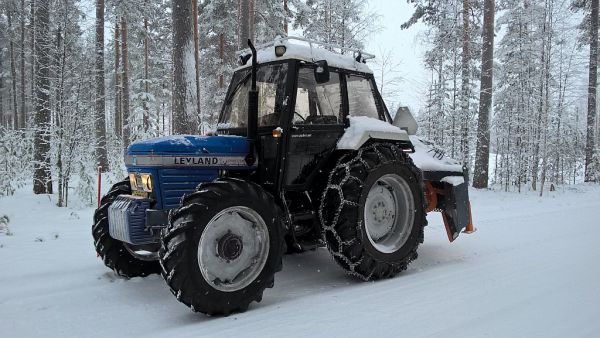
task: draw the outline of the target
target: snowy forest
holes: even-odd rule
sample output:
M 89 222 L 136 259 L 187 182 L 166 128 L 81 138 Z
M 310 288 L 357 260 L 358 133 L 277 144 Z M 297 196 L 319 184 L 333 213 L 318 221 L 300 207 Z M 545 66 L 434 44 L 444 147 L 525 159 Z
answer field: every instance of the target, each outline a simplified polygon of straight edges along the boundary
M 237 63 L 236 51 L 245 48 L 248 37 L 259 44 L 287 34 L 299 34 L 311 39 L 360 49 L 378 29 L 377 14 L 370 9 L 368 0 L 155 0 L 0 0 L 0 196 L 13 194 L 16 189 L 32 183 L 35 194 L 56 194 L 59 207 L 68 205 L 70 192 L 90 205 L 94 203 L 98 166 L 114 181 L 124 178 L 123 152 L 135 140 L 174 134 L 205 134 L 214 128 L 231 74 Z M 600 180 L 600 139 L 596 95 L 598 51 L 598 0 L 454 0 L 448 1 L 408 0 L 413 10 L 411 19 L 397 24 L 410 31 L 416 23 L 427 26 L 419 41 L 427 48 L 424 67 L 430 78 L 422 107 L 412 107 L 420 126 L 420 135 L 436 143 L 449 156 L 464 162 L 476 188 L 542 192 L 552 186 Z M 381 67 L 385 67 L 386 55 L 378 55 Z M 380 87 L 391 79 L 381 79 Z

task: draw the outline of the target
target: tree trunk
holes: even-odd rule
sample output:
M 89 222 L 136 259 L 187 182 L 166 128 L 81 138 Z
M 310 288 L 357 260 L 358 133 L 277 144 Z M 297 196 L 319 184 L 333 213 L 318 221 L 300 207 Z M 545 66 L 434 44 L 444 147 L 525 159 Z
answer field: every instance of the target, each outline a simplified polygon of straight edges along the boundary
M 149 129 L 149 108 L 148 104 L 149 84 L 149 55 L 148 18 L 145 14 L 144 21 L 144 83 L 144 88 L 145 96 L 143 102 L 143 108 L 144 112 L 143 117 L 143 127 L 144 133 L 148 133 Z M 144 0 L 145 8 L 148 8 L 148 0 Z
M 104 66 L 104 0 L 96 0 L 96 50 L 95 69 L 96 91 L 95 131 L 96 137 L 96 161 L 99 166 L 101 166 L 103 171 L 109 171 L 108 164 L 106 144 L 105 100 L 105 89 Z
M 494 39 L 495 0 L 485 0 L 484 9 L 482 64 L 481 83 L 479 113 L 478 123 L 476 156 L 473 187 L 480 189 L 488 188 L 489 172 L 489 158 L 490 132 L 489 128 L 492 102 Z
M 50 107 L 50 81 L 49 77 L 50 61 L 49 30 L 49 8 L 50 4 L 47 2 L 42 2 L 37 5 L 35 13 L 35 23 L 36 27 L 35 42 L 35 52 L 34 59 L 36 64 L 35 71 L 36 105 L 35 119 L 34 158 L 34 183 L 33 190 L 35 194 L 52 194 L 52 186 L 50 160 L 50 135 L 49 131 L 51 114 Z
M 251 0 L 239 0 L 238 12 L 239 24 L 239 35 L 238 47 L 241 51 L 241 49 L 247 48 L 247 43 L 248 39 L 252 39 L 251 33 L 252 29 L 251 18 L 252 17 L 251 10 Z
M 284 16 L 284 32 L 287 37 L 288 34 L 288 19 L 289 13 L 288 0 L 283 0 Z
M 55 50 L 57 51 L 54 59 L 55 71 L 54 77 L 57 83 L 55 86 L 55 116 L 54 123 L 56 132 L 55 137 L 58 141 L 56 155 L 57 159 L 56 163 L 58 196 L 57 207 L 64 207 L 64 165 L 63 160 L 64 118 L 62 108 L 62 104 L 64 77 L 65 53 L 61 54 L 61 43 L 63 46 L 63 51 L 66 44 L 62 43 L 62 37 L 61 33 L 62 27 L 59 27 L 57 31 Z
M 537 191 L 537 185 L 539 172 L 540 150 L 540 145 L 542 137 L 542 120 L 545 108 L 544 93 L 546 64 L 546 60 L 551 56 L 546 54 L 547 50 L 548 21 L 547 23 L 548 11 L 545 7 L 543 18 L 542 36 L 541 55 L 541 61 L 542 69 L 539 80 L 538 113 L 535 119 L 536 123 L 534 130 L 533 154 L 531 176 L 531 187 L 533 191 Z
M 551 74 L 550 75 L 551 67 L 552 47 L 553 29 L 553 0 L 546 0 L 546 10 L 548 14 L 547 27 L 547 34 L 546 55 L 547 55 L 544 66 L 544 106 L 543 115 L 541 121 L 542 127 L 540 131 L 543 133 L 542 142 L 542 146 L 540 188 L 540 197 L 543 196 L 545 181 L 546 183 L 547 171 L 548 151 L 547 147 L 548 141 L 548 124 L 550 104 L 550 90 L 551 82 L 550 84 Z M 563 81 L 560 78 L 559 76 L 559 81 Z
M 31 17 L 30 26 L 30 72 L 31 76 L 30 83 L 30 99 L 32 107 L 32 111 L 35 104 L 33 103 L 35 94 L 35 68 L 36 64 L 35 59 L 35 34 L 36 28 L 35 21 L 36 19 L 35 14 L 36 2 L 35 0 L 31 0 L 30 7 L 30 19 Z
M 12 19 L 11 10 L 7 10 L 7 18 L 9 35 L 10 43 L 9 41 L 10 66 L 12 89 L 11 91 L 13 120 L 13 128 L 18 130 L 19 126 L 19 119 L 17 97 L 16 82 L 17 84 L 16 71 L 14 52 L 14 48 L 12 23 Z
M 119 22 L 116 22 L 115 27 L 115 36 L 114 40 L 115 44 L 115 58 L 114 62 L 115 68 L 115 101 L 114 132 L 116 137 L 122 137 L 122 112 L 121 87 L 120 64 L 121 60 L 120 49 L 120 27 Z
M 461 68 L 462 72 L 461 77 L 462 81 L 461 86 L 461 118 L 462 122 L 461 127 L 461 151 L 463 163 L 467 168 L 470 168 L 469 130 L 469 124 L 470 78 L 470 22 L 469 18 L 470 8 L 470 4 L 469 0 L 463 0 L 463 32 L 462 61 Z
M 219 36 L 219 56 L 221 64 L 221 66 L 224 62 L 224 43 L 225 45 L 224 38 L 224 33 L 220 33 Z M 222 72 L 219 75 L 219 89 L 225 88 L 224 87 L 224 76 Z
M 4 76 L 2 71 L 0 71 L 0 119 L 2 119 L 2 121 L 0 121 L 0 125 L 5 125 L 4 120 L 5 119 L 4 112 L 4 95 L 3 97 L 4 89 Z M 2 53 L 0 50 L 0 70 L 3 69 L 3 60 Z
M 594 139 L 597 102 L 597 79 L 598 57 L 598 38 L 599 6 L 599 0 L 591 0 L 590 34 L 590 50 L 589 73 L 588 98 L 587 130 L 586 135 L 585 160 L 585 182 L 594 181 L 596 173 L 593 172 L 599 169 L 592 166 L 594 157 L 595 139 Z
M 191 121 L 188 115 L 191 109 L 196 109 L 196 98 L 197 91 L 195 77 L 195 69 L 189 68 L 190 60 L 195 60 L 194 53 L 195 49 L 194 44 L 193 22 L 191 5 L 189 0 L 173 0 L 172 11 L 173 39 L 173 62 L 174 70 L 173 111 L 173 133 L 178 134 L 184 134 L 189 133 L 193 130 L 190 125 Z
M 198 5 L 197 0 L 192 0 L 193 28 L 194 26 L 194 45 L 195 67 L 196 93 L 197 101 L 196 99 L 197 107 L 198 131 L 202 134 L 204 134 L 204 122 L 203 113 L 201 108 L 200 95 L 200 55 L 199 36 L 198 13 Z
M 121 58 L 123 70 L 122 75 L 122 84 L 121 88 L 122 92 L 122 125 L 123 141 L 124 149 L 128 147 L 131 141 L 129 117 L 129 77 L 128 70 L 129 66 L 128 59 L 127 24 L 125 17 L 122 17 L 121 24 Z
M 26 128 L 26 108 L 25 69 L 25 0 L 21 0 L 21 19 L 20 23 L 21 29 L 20 48 L 20 106 L 21 110 L 20 113 L 19 128 Z

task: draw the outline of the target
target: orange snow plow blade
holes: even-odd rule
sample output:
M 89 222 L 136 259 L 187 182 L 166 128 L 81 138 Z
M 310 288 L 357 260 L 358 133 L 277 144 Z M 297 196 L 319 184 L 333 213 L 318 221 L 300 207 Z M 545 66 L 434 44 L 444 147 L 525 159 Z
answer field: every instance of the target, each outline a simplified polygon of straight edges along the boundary
M 463 233 L 468 234 L 472 234 L 476 232 L 478 228 L 474 227 L 472 219 L 472 214 L 471 205 L 469 201 L 468 205 L 469 211 L 469 222 L 467 225 L 467 226 L 463 232 Z
M 474 226 L 472 220 L 471 207 L 468 195 L 468 189 L 466 183 L 456 186 L 442 182 L 425 181 L 425 196 L 428 204 L 426 210 L 428 213 L 434 211 L 441 212 L 449 241 L 452 242 L 457 239 L 461 232 L 468 234 L 472 234 L 477 230 Z

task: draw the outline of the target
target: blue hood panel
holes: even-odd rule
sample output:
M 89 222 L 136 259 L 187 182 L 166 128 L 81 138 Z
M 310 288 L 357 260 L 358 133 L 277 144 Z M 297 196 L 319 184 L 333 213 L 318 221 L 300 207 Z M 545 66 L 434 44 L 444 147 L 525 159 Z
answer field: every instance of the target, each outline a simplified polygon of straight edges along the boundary
M 154 209 L 172 209 L 178 207 L 182 196 L 194 192 L 199 183 L 214 181 L 219 175 L 219 170 L 254 170 L 256 166 L 247 164 L 245 159 L 249 149 L 247 138 L 234 136 L 199 136 L 183 135 L 158 138 L 136 142 L 129 146 L 125 161 L 129 173 L 144 173 L 151 174 L 153 178 L 153 197 L 156 201 Z
M 248 151 L 248 142 L 246 138 L 235 136 L 204 136 L 182 135 L 176 135 L 135 142 L 128 147 L 128 155 L 213 155 L 244 156 Z

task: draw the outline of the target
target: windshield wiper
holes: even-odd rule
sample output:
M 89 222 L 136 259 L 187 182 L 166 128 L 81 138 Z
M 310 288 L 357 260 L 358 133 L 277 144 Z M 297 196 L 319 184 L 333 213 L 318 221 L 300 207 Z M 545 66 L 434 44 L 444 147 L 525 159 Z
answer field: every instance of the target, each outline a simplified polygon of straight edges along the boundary
M 230 104 L 239 88 L 243 85 L 245 85 L 250 78 L 251 73 L 249 71 L 236 85 L 234 89 L 231 92 L 225 103 L 228 104 Z

